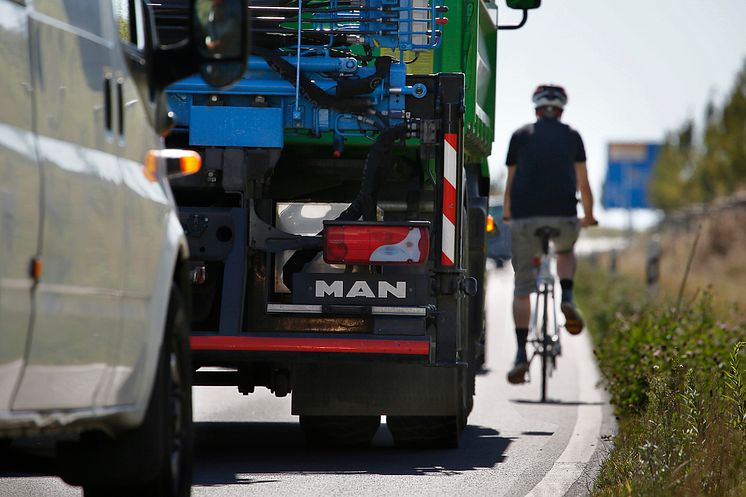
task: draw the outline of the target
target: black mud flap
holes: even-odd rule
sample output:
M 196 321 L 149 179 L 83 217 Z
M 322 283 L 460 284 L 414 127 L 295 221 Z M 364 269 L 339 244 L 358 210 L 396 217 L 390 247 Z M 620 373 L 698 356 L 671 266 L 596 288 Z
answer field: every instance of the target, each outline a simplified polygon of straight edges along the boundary
M 373 363 L 367 364 L 299 364 L 295 371 L 292 405 L 292 413 L 304 415 L 377 415 L 429 416 L 449 416 L 458 414 L 462 405 L 459 367 L 430 367 L 419 364 Z

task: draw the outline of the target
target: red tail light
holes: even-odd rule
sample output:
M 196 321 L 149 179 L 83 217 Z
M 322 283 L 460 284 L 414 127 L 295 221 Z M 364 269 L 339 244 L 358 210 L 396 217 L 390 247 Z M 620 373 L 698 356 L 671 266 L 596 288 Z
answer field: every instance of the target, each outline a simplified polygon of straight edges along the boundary
M 331 264 L 395 264 L 422 263 L 427 260 L 429 249 L 429 223 L 423 222 L 415 222 L 392 224 L 359 222 L 347 223 L 326 222 L 324 230 L 324 261 Z

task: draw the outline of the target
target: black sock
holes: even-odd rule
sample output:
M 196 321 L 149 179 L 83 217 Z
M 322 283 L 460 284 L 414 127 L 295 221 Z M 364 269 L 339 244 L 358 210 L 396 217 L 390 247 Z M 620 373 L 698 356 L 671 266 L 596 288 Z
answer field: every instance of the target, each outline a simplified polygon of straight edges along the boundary
M 572 279 L 561 279 L 560 283 L 562 291 L 561 302 L 573 302 L 573 289 L 574 283 Z
M 528 328 L 516 328 L 515 330 L 516 334 L 517 344 L 519 348 L 525 348 L 526 346 L 528 334 Z

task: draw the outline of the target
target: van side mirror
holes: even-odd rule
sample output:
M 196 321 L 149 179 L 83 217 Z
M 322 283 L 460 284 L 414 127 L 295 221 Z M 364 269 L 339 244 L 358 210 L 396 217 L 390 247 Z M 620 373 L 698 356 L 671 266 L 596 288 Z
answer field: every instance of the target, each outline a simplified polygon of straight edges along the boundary
M 236 82 L 244 73 L 249 50 L 248 7 L 246 0 L 194 0 L 192 11 L 192 39 L 198 56 L 200 60 L 200 73 L 205 81 L 215 87 L 220 88 L 228 86 Z
M 243 75 L 250 52 L 248 0 L 166 0 L 157 3 L 150 0 L 111 0 L 116 31 L 125 61 L 143 102 L 146 106 L 151 123 L 158 133 L 165 133 L 172 124 L 165 98 L 164 90 L 173 83 L 193 74 L 201 73 L 207 82 L 216 87 L 223 88 L 237 82 Z
M 144 33 L 148 41 L 142 52 L 149 72 L 150 91 L 154 95 L 160 93 L 169 85 L 185 77 L 199 72 L 210 85 L 221 89 L 230 85 L 242 78 L 250 52 L 248 0 L 191 0 L 178 11 L 178 19 L 183 35 L 167 44 L 161 42 L 161 34 L 165 34 L 164 26 L 159 24 L 158 9 L 176 10 L 171 6 L 163 6 L 144 0 L 134 0 L 141 2 L 144 18 Z M 117 0 L 123 2 L 133 0 Z
M 540 7 L 541 3 L 541 0 L 506 0 L 507 5 L 509 8 L 521 10 L 535 9 Z

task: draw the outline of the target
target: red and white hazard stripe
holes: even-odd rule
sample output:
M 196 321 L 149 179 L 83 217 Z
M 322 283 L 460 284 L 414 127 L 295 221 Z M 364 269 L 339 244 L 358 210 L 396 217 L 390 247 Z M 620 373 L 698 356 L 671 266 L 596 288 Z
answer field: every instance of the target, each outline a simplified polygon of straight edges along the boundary
M 458 203 L 457 200 L 457 170 L 458 158 L 457 154 L 458 146 L 458 135 L 454 133 L 446 133 L 444 147 L 444 172 L 443 195 L 442 209 L 443 213 L 442 228 L 442 265 L 454 265 L 455 261 L 456 239 L 456 211 Z

